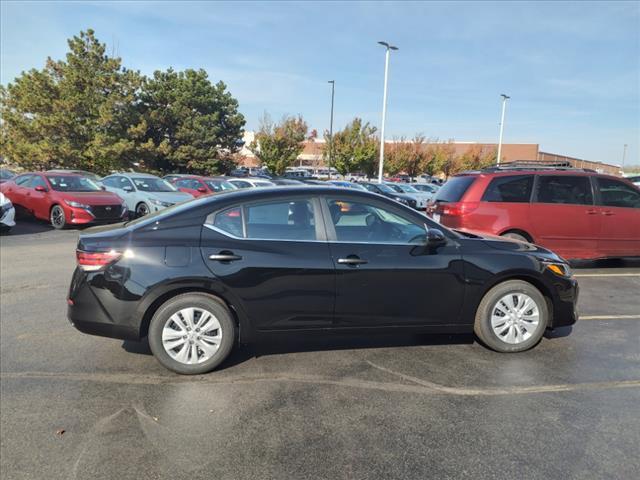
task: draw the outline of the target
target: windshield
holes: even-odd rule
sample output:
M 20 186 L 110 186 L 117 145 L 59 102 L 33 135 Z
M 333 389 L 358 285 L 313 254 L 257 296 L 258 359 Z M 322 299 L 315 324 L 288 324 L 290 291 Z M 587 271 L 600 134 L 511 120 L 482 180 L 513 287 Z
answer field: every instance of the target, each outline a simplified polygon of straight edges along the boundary
M 475 176 L 467 175 L 465 176 L 458 176 L 452 178 L 439 189 L 435 197 L 435 202 L 459 202 L 469 187 L 477 177 Z
M 154 192 L 176 192 L 177 190 L 173 185 L 162 179 L 154 177 L 142 177 L 138 178 L 132 178 L 136 188 L 141 191 Z
M 409 185 L 399 185 L 399 189 L 400 188 L 406 193 L 418 193 L 418 189 L 417 191 L 413 186 Z
M 226 190 L 233 190 L 237 188 L 229 182 L 222 180 L 205 180 L 205 182 L 209 187 L 209 188 L 215 192 L 218 192 Z
M 359 184 L 355 183 L 352 183 L 348 186 L 353 189 L 367 191 L 367 189 L 363 186 Z
M 52 175 L 47 177 L 53 189 L 53 190 L 67 192 L 85 192 L 100 191 L 101 189 L 97 184 L 88 178 L 76 175 Z
M 0 178 L 3 179 L 9 179 L 14 177 L 15 176 L 11 171 L 2 169 L 4 170 L 0 170 Z
M 393 189 L 388 186 L 389 185 L 383 184 L 375 184 L 379 189 L 385 193 L 390 194 L 398 193 Z

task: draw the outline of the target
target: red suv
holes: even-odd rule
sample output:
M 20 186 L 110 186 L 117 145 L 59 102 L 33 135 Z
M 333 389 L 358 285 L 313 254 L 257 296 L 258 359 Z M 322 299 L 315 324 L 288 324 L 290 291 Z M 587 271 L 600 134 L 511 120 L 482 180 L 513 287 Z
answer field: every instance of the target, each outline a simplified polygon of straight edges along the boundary
M 590 259 L 612 257 L 640 256 L 640 189 L 625 179 L 580 169 L 567 169 L 535 168 L 521 169 L 504 167 L 460 174 L 450 179 L 437 193 L 433 203 L 427 210 L 428 214 L 444 225 L 456 229 L 486 232 L 539 244 L 569 259 Z
M 1 185 L 0 189 L 5 196 L 10 199 L 16 208 L 44 220 L 49 220 L 54 228 L 61 229 L 68 225 L 121 222 L 127 218 L 127 209 L 122 199 L 113 193 L 104 191 L 90 179 L 81 175 L 75 174 L 47 173 L 27 173 L 17 176 Z

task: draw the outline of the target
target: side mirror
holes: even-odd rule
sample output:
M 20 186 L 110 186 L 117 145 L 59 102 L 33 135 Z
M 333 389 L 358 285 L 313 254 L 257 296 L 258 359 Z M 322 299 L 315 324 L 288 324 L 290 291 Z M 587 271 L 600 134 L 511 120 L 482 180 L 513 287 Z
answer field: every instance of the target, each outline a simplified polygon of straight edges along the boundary
M 426 236 L 426 242 L 428 247 L 432 248 L 442 246 L 446 244 L 447 240 L 444 234 L 441 230 L 434 228 L 428 228 Z
M 106 187 L 103 185 L 101 185 L 100 188 L 102 191 L 106 191 Z
M 47 189 L 43 186 L 39 185 L 35 187 L 35 191 L 40 192 L 47 192 Z
M 207 191 L 207 189 L 206 188 L 201 186 L 202 187 L 200 187 L 196 190 L 201 193 L 206 193 Z
M 130 186 L 124 186 L 123 189 L 125 192 L 129 192 L 127 193 L 133 192 L 133 188 Z

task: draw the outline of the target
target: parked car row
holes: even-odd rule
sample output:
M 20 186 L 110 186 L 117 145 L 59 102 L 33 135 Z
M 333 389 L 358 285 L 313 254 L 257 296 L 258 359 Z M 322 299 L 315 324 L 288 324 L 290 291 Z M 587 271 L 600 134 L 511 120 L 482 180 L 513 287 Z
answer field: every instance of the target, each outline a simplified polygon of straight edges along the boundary
M 571 259 L 591 259 L 609 257 L 640 257 L 640 189 L 627 179 L 597 173 L 589 170 L 565 168 L 522 168 L 504 167 L 464 173 L 451 178 L 437 193 L 427 212 L 435 220 L 451 228 L 469 231 L 478 231 L 539 244 Z

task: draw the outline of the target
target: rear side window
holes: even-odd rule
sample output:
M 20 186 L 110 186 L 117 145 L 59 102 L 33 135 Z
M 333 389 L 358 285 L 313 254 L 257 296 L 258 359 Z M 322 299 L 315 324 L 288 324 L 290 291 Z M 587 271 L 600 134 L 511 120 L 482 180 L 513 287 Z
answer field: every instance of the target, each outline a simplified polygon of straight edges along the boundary
M 477 177 L 468 175 L 466 176 L 457 176 L 450 179 L 439 189 L 434 199 L 439 202 L 458 202 L 460 200 Z
M 244 237 L 243 230 L 243 223 L 241 207 L 231 207 L 216 214 L 214 221 L 213 226 L 222 231 L 230 234 L 236 237 Z
M 287 240 L 315 240 L 316 236 L 314 212 L 311 202 L 307 200 L 296 200 L 250 205 L 245 207 L 246 217 L 246 228 L 247 238 L 256 239 Z
M 16 185 L 23 186 L 27 187 L 26 186 L 33 176 L 34 175 L 20 175 L 22 176 L 18 176 L 15 180 Z
M 537 203 L 565 204 L 588 205 L 593 204 L 593 197 L 589 178 L 585 176 L 549 176 L 543 175 L 538 177 L 537 198 Z
M 526 203 L 529 202 L 533 183 L 533 175 L 521 175 L 517 176 L 497 177 L 492 180 L 482 196 L 482 201 L 493 202 Z
M 627 184 L 623 182 L 606 178 L 597 178 L 598 187 L 600 194 L 600 203 L 605 206 L 635 208 L 640 208 L 640 192 Z

